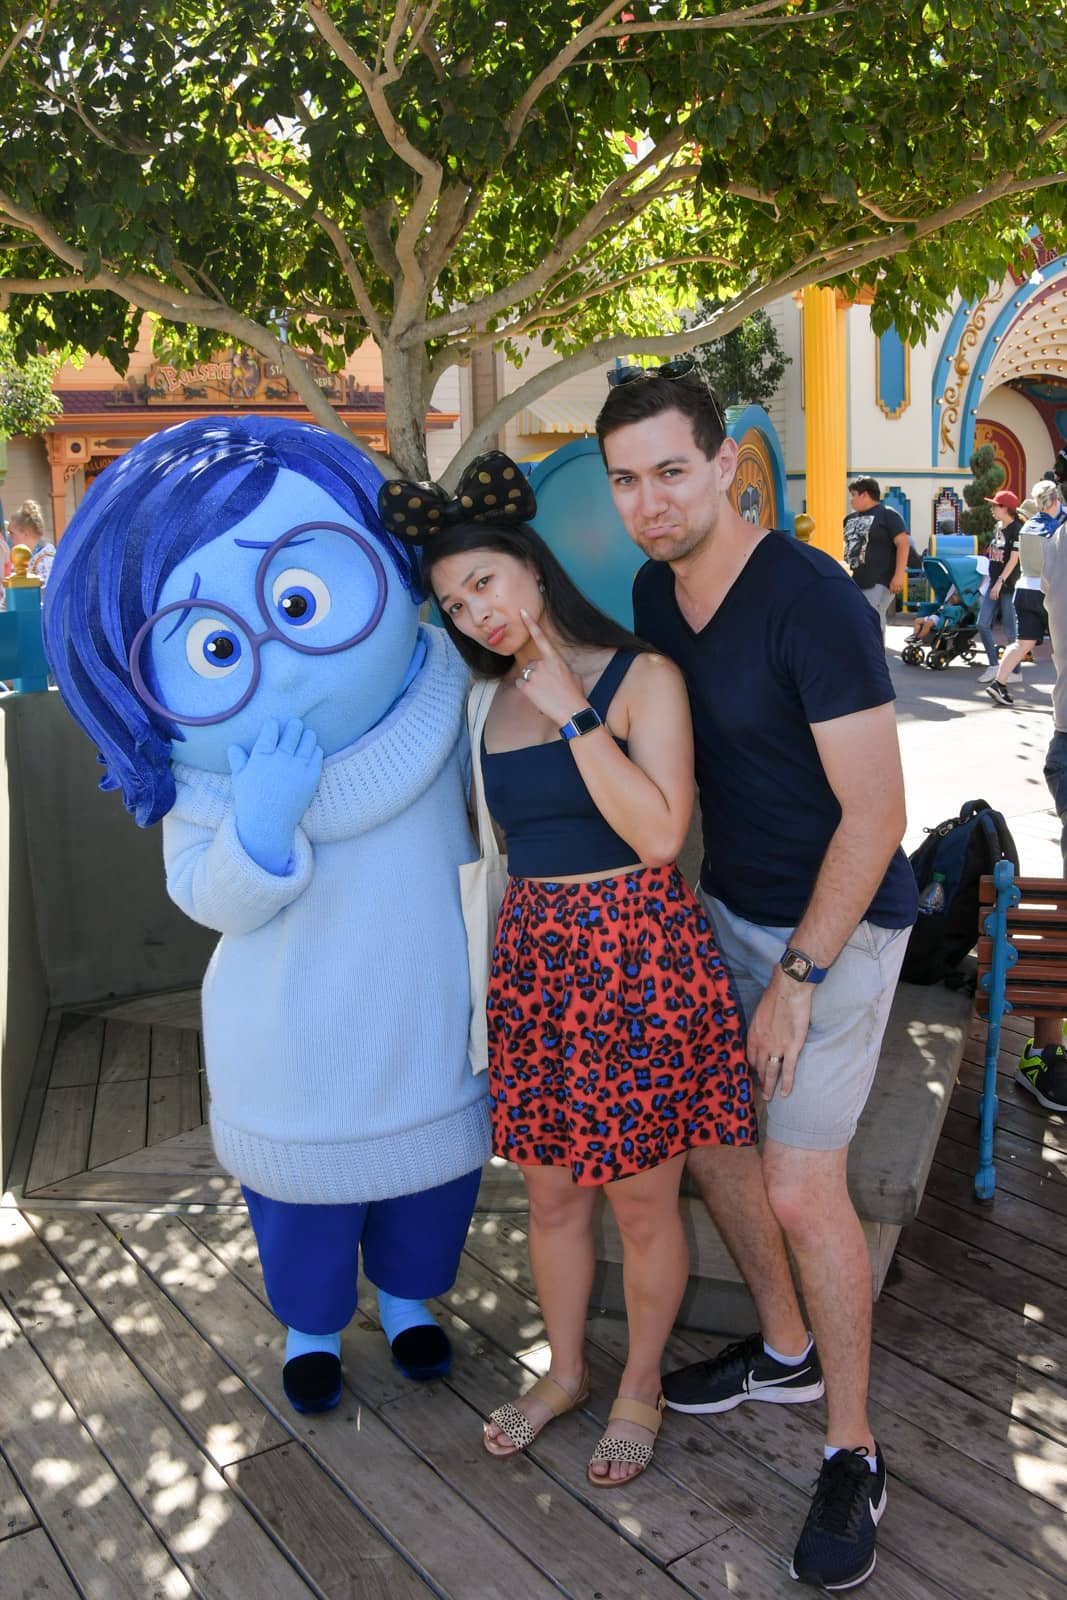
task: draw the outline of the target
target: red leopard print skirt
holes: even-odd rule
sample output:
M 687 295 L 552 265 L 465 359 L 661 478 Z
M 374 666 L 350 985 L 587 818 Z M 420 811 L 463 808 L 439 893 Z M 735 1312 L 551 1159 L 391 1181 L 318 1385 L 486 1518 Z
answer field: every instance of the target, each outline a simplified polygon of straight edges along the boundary
M 635 869 L 596 882 L 561 884 L 511 877 L 502 904 L 488 992 L 489 1073 L 494 1152 L 520 1165 L 566 1166 L 578 1185 L 598 1185 L 648 1169 L 701 1144 L 755 1144 L 759 1134 L 737 1003 L 703 909 L 674 866 Z

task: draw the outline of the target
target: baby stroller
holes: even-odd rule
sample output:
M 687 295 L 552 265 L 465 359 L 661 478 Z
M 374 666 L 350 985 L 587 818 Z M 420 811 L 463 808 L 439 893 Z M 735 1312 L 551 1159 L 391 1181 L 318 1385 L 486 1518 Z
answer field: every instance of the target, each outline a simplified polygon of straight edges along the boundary
M 970 665 L 975 660 L 979 642 L 977 623 L 981 602 L 981 581 L 975 557 L 961 556 L 924 556 L 922 564 L 932 599 L 918 606 L 917 617 L 937 615 L 940 621 L 928 638 L 921 643 L 906 643 L 901 650 L 901 660 L 908 665 L 925 665 L 934 670 L 942 670 L 957 656 Z

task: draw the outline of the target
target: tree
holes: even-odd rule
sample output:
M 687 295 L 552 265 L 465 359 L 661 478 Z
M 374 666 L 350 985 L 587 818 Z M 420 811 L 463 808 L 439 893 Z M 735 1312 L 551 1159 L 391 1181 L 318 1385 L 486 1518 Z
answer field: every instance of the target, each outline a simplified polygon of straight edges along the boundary
M 775 393 L 790 359 L 784 354 L 776 330 L 767 313 L 761 309 L 715 342 L 697 347 L 693 354 L 724 406 L 752 404 L 766 405 Z M 696 315 L 703 320 L 714 314 L 715 306 L 699 307 Z
M 995 525 L 995 520 L 986 501 L 1002 487 L 1006 478 L 1005 470 L 995 461 L 995 451 L 990 443 L 978 447 L 970 458 L 969 464 L 973 477 L 972 482 L 964 486 L 962 492 L 968 508 L 960 514 L 960 528 L 964 533 L 977 536 L 979 550 L 984 550 L 991 540 Z
M 0 329 L 0 439 L 5 440 L 13 435 L 38 433 L 62 412 L 62 404 L 51 388 L 60 363 L 58 357 L 34 355 L 18 360 L 11 334 Z
M 542 340 L 559 359 L 492 409 L 451 463 L 451 479 L 510 416 L 564 379 L 623 356 L 667 358 L 728 333 L 776 297 L 825 281 L 853 290 L 878 282 L 874 322 L 918 339 L 957 289 L 976 296 L 1026 253 L 1028 222 L 1051 244 L 1064 237 L 1067 20 L 1060 0 L 891 0 L 739 0 L 530 0 L 520 8 L 482 0 L 281 0 L 271 7 L 245 0 L 42 0 L 38 10 L 0 5 L 0 283 L 21 354 L 71 343 L 106 355 L 120 369 L 145 314 L 193 359 L 234 343 L 276 362 L 320 423 L 342 428 L 300 352 L 339 364 L 369 333 L 381 347 L 390 448 L 396 467 L 418 475 L 426 467 L 422 420 L 438 377 L 479 350 Z M 703 325 L 684 329 L 677 314 L 705 298 L 719 305 Z

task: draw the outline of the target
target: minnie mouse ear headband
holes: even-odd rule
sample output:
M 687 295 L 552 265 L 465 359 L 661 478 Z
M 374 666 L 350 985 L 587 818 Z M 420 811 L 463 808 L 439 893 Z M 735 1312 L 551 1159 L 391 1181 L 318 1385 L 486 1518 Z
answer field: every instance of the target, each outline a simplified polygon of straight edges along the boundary
M 478 456 L 465 471 L 452 498 L 438 483 L 395 480 L 383 483 L 378 496 L 379 515 L 387 531 L 404 542 L 426 544 L 445 526 L 476 520 L 521 523 L 536 515 L 536 498 L 522 470 L 503 452 L 491 451 Z

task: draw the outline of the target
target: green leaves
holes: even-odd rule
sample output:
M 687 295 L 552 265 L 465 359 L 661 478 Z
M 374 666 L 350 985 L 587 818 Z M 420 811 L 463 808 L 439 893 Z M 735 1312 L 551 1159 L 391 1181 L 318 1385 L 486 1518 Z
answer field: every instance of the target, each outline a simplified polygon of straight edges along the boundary
M 161 314 L 191 356 L 209 354 L 228 311 L 267 327 L 270 308 L 288 306 L 293 344 L 338 360 L 381 318 L 381 338 L 426 402 L 426 362 L 492 339 L 519 361 L 529 339 L 567 356 L 608 335 L 642 339 L 674 329 L 679 308 L 715 298 L 735 322 L 764 283 L 789 289 L 814 277 L 854 287 L 878 284 L 874 318 L 919 338 L 957 290 L 976 295 L 1018 252 L 1023 218 L 1054 242 L 1067 234 L 1064 186 L 1027 188 L 1065 167 L 1067 139 L 1053 124 L 1067 109 L 1067 20 L 1061 0 L 902 0 L 823 15 L 824 0 L 803 0 L 740 28 L 708 27 L 716 12 L 691 0 L 632 0 L 625 13 L 577 56 L 563 54 L 597 13 L 566 0 L 532 0 L 521 8 L 464 0 L 438 7 L 420 37 L 394 25 L 395 5 L 333 0 L 315 14 L 298 1 L 110 0 L 107 8 L 56 0 L 0 75 L 0 280 L 31 281 L 112 273 L 117 290 L 11 297 L 12 328 L 52 346 L 68 341 L 120 355 L 144 305 Z M 663 158 L 634 178 L 634 161 L 662 140 Z M 3 221 L 3 196 L 32 222 Z M 998 199 L 1003 174 L 1013 174 L 1017 192 Z

